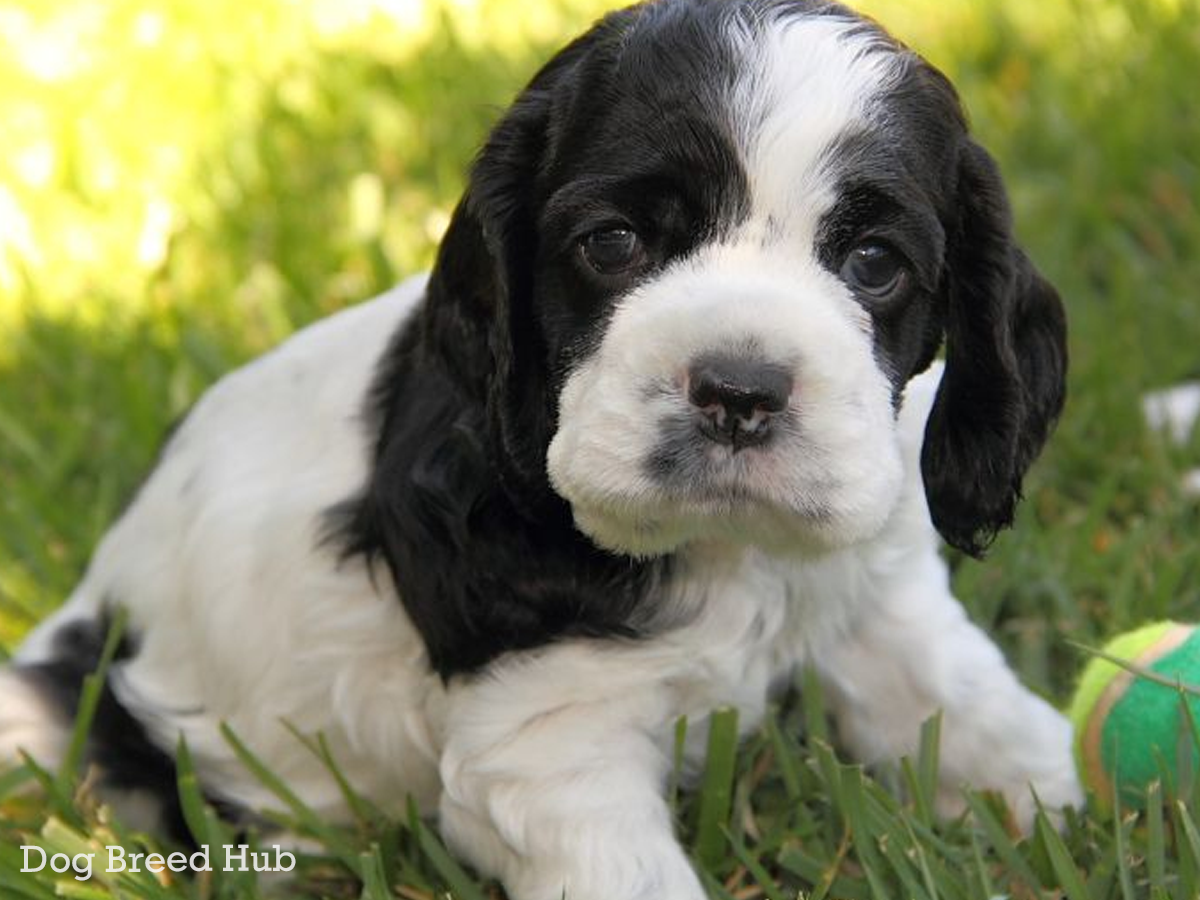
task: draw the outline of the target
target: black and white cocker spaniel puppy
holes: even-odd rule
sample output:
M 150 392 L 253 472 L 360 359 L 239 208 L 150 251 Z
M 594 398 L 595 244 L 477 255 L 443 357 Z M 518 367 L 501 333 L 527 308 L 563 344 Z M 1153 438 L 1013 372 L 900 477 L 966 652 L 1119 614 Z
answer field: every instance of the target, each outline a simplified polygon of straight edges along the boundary
M 733 704 L 752 730 L 770 696 L 804 663 L 819 672 L 846 748 L 868 763 L 914 752 L 922 720 L 943 710 L 942 799 L 952 808 L 962 783 L 1001 791 L 1027 822 L 1037 797 L 1050 808 L 1081 801 L 1064 718 L 1018 683 L 999 651 L 952 597 L 938 539 L 974 554 L 1011 521 L 1023 478 L 1063 404 L 1065 318 L 1057 295 L 1014 242 L 1006 197 L 993 160 L 969 137 L 955 92 L 944 76 L 871 22 L 836 4 L 806 0 L 655 0 L 608 16 L 554 57 L 518 97 L 482 147 L 431 274 L 317 324 L 212 387 L 166 444 L 157 468 L 101 544 L 70 602 L 31 635 L 0 678 L 0 755 L 61 759 L 80 685 L 116 607 L 128 610 L 128 635 L 108 677 L 89 751 L 115 796 L 154 808 L 161 828 L 179 827 L 171 753 L 185 737 L 208 796 L 225 808 L 270 806 L 275 800 L 239 763 L 217 727 L 224 721 L 310 804 L 332 819 L 348 814 L 337 783 L 288 728 L 323 734 L 356 789 L 397 810 L 411 794 L 458 854 L 527 900 L 700 900 L 705 892 L 676 839 L 663 793 L 676 719 Z M 704 747 L 703 727 L 692 727 L 687 752 L 693 763 Z

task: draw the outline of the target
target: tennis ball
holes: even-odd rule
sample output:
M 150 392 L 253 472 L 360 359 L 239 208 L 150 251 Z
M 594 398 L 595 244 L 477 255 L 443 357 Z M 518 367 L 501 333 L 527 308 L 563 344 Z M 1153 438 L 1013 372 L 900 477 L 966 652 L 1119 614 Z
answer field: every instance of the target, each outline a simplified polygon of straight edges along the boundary
M 1200 754 L 1181 701 L 1184 695 L 1195 720 L 1200 721 L 1200 697 L 1137 675 L 1097 656 L 1085 667 L 1068 713 L 1075 729 L 1074 748 L 1080 776 L 1103 810 L 1111 809 L 1116 791 L 1124 808 L 1143 806 L 1147 786 L 1162 775 L 1163 767 L 1177 786 L 1186 766 L 1194 774 L 1200 764 Z M 1200 683 L 1200 630 L 1194 625 L 1160 621 L 1116 637 L 1103 648 L 1109 656 L 1127 661 L 1134 666 L 1195 690 Z

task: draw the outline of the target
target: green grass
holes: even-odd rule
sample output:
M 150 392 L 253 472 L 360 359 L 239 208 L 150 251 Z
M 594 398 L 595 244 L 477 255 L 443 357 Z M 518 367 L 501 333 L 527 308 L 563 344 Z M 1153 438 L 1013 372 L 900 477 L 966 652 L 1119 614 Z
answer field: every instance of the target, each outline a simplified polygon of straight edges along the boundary
M 245 8 L 231 0 L 165 5 L 148 19 L 134 0 L 112 0 L 103 16 L 82 0 L 0 9 L 0 422 L 0 650 L 9 647 L 73 587 L 95 543 L 149 465 L 162 434 L 214 378 L 311 320 L 366 296 L 427 264 L 472 152 L 490 122 L 544 55 L 603 6 L 603 0 L 429 5 L 420 18 L 384 17 L 373 5 L 261 2 L 245 30 L 224 27 Z M 1002 161 L 1023 242 L 1064 295 L 1071 321 L 1071 399 L 1054 440 L 1030 479 L 1017 523 L 982 564 L 955 559 L 955 588 L 975 619 L 997 637 L 1026 682 L 1062 702 L 1084 660 L 1071 641 L 1090 645 L 1151 618 L 1200 619 L 1200 506 L 1174 489 L 1180 474 L 1200 459 L 1200 435 L 1178 448 L 1147 432 L 1137 412 L 1140 392 L 1200 371 L 1200 40 L 1197 0 L 873 1 L 866 7 L 946 70 L 960 87 L 980 138 Z M 932 724 L 919 758 L 873 778 L 841 760 L 810 690 L 802 707 L 790 699 L 736 752 L 718 728 L 709 749 L 714 763 L 695 792 L 674 792 L 682 839 L 701 861 L 714 897 L 919 898 L 1066 897 L 1192 900 L 1200 895 L 1200 833 L 1195 785 L 1162 785 L 1146 813 L 1070 816 L 1061 835 L 1043 821 L 1029 839 L 1015 839 L 993 798 L 971 797 L 972 818 L 940 823 L 930 814 L 937 747 Z M 98 878 L 85 885 L 18 873 L 20 844 L 36 833 L 47 846 L 151 841 L 109 820 L 72 773 L 45 773 L 29 766 L 0 785 L 0 897 L 252 897 L 251 881 L 235 873 L 163 885 L 151 877 Z M 356 797 L 357 826 L 334 830 L 297 802 L 285 802 L 292 825 L 326 849 L 301 861 L 306 896 L 486 897 L 417 817 L 392 822 Z M 179 785 L 194 833 L 212 844 L 229 843 L 229 831 L 204 805 L 185 757 Z M 10 798 L 19 778 L 42 781 L 48 800 Z

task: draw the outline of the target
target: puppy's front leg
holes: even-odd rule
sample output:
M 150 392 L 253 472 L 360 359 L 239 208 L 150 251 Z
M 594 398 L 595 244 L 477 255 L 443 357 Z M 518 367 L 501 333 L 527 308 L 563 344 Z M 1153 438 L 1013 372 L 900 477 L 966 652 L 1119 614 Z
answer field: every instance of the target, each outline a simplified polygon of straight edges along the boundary
M 593 642 L 561 645 L 502 661 L 484 674 L 452 686 L 442 764 L 441 830 L 450 847 L 485 873 L 499 877 L 514 900 L 704 900 L 704 891 L 672 832 L 670 813 L 661 791 L 670 760 L 664 750 L 672 714 L 666 685 L 645 662 L 612 659 L 626 651 Z
M 885 593 L 868 601 L 847 637 L 819 652 L 817 662 L 828 690 L 841 735 L 856 755 L 868 763 L 891 760 L 916 751 L 921 723 L 940 710 L 943 714 L 940 805 L 944 814 L 962 809 L 961 785 L 1003 792 L 1022 827 L 1030 827 L 1035 810 L 1033 791 L 1049 810 L 1082 803 L 1082 796 L 1071 752 L 1071 726 L 1061 714 L 1018 682 L 996 645 L 968 617 L 950 592 L 946 569 L 931 540 L 926 548 L 913 550 L 900 571 L 874 581 Z

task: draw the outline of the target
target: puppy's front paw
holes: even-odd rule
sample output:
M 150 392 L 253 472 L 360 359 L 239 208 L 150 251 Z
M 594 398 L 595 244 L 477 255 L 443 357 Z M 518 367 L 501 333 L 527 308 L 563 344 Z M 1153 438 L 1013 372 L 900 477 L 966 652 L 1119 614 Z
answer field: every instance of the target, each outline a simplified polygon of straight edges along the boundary
M 544 867 L 541 863 L 530 862 L 505 882 L 511 896 L 516 900 L 595 900 L 706 900 L 706 895 L 690 865 L 683 859 L 651 859 L 641 854 L 633 859 L 613 856 L 580 860 L 572 864 L 565 870 Z
M 1025 834 L 1032 830 L 1039 803 L 1055 826 L 1061 829 L 1063 822 L 1062 812 L 1068 807 L 1081 809 L 1085 801 L 1085 795 L 1072 756 L 1056 771 L 1041 775 L 1020 790 L 1006 794 L 1010 808 L 1018 825 Z
M 1038 699 L 1030 710 L 1027 733 L 1014 737 L 1011 747 L 1014 770 L 1001 788 L 1022 831 L 1031 831 L 1039 805 L 1048 813 L 1056 826 L 1061 826 L 1063 810 L 1067 807 L 1082 808 L 1085 797 L 1073 754 L 1073 726 L 1061 713 Z
M 938 800 L 939 813 L 949 818 L 961 814 L 966 806 L 962 791 L 966 786 L 997 792 L 1004 797 L 1019 828 L 1025 833 L 1031 832 L 1039 806 L 1046 811 L 1056 826 L 1061 825 L 1063 810 L 1068 807 L 1082 808 L 1085 798 L 1072 751 L 1072 728 L 1066 718 L 1043 702 L 1028 695 L 1034 702 L 1027 704 L 1026 728 L 1019 734 L 1009 734 L 990 746 L 976 745 L 978 756 L 966 774 L 956 778 L 945 772 Z
M 575 821 L 531 822 L 492 806 L 493 816 L 482 816 L 443 797 L 440 828 L 449 846 L 481 871 L 500 879 L 512 900 L 652 900 L 706 900 L 706 894 L 666 821 L 636 821 L 631 817 L 590 816 L 582 810 Z

